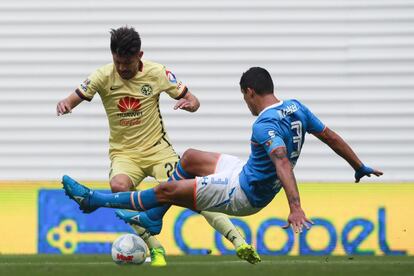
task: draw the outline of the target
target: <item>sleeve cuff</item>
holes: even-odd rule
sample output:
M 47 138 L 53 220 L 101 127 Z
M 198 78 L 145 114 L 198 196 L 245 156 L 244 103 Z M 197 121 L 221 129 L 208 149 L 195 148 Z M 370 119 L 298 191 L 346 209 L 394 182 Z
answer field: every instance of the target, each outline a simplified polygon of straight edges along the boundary
M 317 132 L 315 131 L 309 133 L 313 134 L 319 134 L 323 133 L 326 129 L 326 126 L 324 126 L 322 130 L 322 131 Z
M 279 145 L 281 146 L 278 146 L 272 149 L 269 153 L 269 155 L 274 153 L 277 149 L 282 148 L 286 148 L 286 146 Z
M 183 90 L 183 91 L 178 97 L 174 98 L 174 99 L 178 100 L 182 98 L 187 94 L 188 90 L 188 89 L 186 86 Z
M 93 99 L 91 99 L 87 97 L 78 89 L 75 90 L 75 91 L 78 96 L 82 99 L 87 101 L 89 102 Z

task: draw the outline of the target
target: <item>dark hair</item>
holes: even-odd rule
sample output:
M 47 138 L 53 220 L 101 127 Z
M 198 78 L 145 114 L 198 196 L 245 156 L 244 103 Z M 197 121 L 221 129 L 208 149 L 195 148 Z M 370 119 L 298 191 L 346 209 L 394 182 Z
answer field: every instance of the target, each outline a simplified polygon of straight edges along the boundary
M 259 67 L 253 67 L 243 73 L 240 82 L 240 86 L 243 91 L 246 91 L 247 87 L 253 89 L 256 93 L 260 95 L 269 94 L 273 94 L 274 89 L 274 85 L 271 77 L 269 73 L 266 69 Z
M 134 55 L 141 51 L 141 40 L 139 35 L 133 27 L 124 26 L 117 29 L 111 29 L 110 34 L 111 32 L 111 40 L 110 47 L 112 53 L 124 57 L 129 57 Z

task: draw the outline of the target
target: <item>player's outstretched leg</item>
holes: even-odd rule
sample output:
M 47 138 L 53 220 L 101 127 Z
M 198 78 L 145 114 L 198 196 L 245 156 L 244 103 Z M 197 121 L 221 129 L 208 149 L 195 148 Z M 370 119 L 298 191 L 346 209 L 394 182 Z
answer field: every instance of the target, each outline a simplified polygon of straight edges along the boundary
M 94 211 L 100 207 L 92 207 L 90 203 L 91 196 L 92 196 L 94 192 L 88 188 L 80 184 L 70 177 L 66 175 L 64 175 L 62 179 L 62 182 L 65 193 L 68 196 L 79 204 L 79 208 L 85 213 L 90 213 Z
M 63 188 L 68 196 L 79 204 L 81 210 L 88 213 L 92 212 L 100 207 L 127 209 L 142 211 L 163 205 L 162 203 L 158 202 L 156 193 L 154 189 L 148 189 L 143 191 L 133 192 L 105 193 L 94 191 L 77 182 L 68 176 L 66 174 L 62 179 Z M 168 195 L 164 197 L 168 198 Z
M 68 176 L 64 176 L 62 180 L 63 186 L 67 195 L 78 203 L 81 209 L 85 211 L 94 210 L 100 207 L 114 208 L 119 209 L 126 209 L 140 211 L 148 210 L 168 204 L 172 204 L 188 208 L 192 208 L 194 205 L 194 180 L 190 180 L 174 181 L 167 184 L 163 183 L 153 188 L 141 191 L 110 193 L 104 193 L 92 190 L 84 186 L 72 179 Z
M 115 213 L 118 218 L 129 224 L 136 225 L 137 225 L 144 228 L 152 235 L 157 235 L 161 232 L 162 226 L 162 219 L 156 220 L 152 220 L 152 219 L 148 217 L 147 212 L 142 212 L 126 210 L 118 209 Z

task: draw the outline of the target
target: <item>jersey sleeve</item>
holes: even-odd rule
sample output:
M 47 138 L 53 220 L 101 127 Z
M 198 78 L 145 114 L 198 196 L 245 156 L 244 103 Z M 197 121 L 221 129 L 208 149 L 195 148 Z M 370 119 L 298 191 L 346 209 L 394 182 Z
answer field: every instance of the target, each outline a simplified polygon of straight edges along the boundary
M 85 80 L 79 85 L 77 90 L 76 91 L 76 92 L 80 98 L 85 99 L 83 100 L 91 101 L 94 96 L 98 91 L 102 89 L 103 85 L 102 86 L 103 80 L 102 82 L 103 77 L 101 72 L 98 70 L 93 73 Z
M 313 114 L 309 108 L 302 104 L 301 105 L 301 106 L 303 109 L 306 116 L 307 124 L 308 126 L 306 131 L 309 133 L 321 133 L 325 128 L 325 126 L 317 116 Z
M 185 95 L 188 91 L 188 90 L 187 86 L 177 79 L 173 73 L 164 67 L 163 66 L 159 79 L 161 90 L 161 91 L 165 91 L 170 97 L 176 99 L 176 100 L 180 99 L 185 96 Z
M 269 156 L 271 152 L 280 147 L 286 147 L 279 130 L 277 126 L 273 123 L 269 122 L 262 122 L 254 124 L 253 129 L 253 137 L 257 143 L 263 146 Z

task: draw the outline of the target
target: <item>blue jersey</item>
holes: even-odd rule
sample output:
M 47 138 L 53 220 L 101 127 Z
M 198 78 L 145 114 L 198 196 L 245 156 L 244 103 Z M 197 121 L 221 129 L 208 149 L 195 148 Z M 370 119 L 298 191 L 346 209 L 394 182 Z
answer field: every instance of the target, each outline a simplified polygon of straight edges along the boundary
M 323 131 L 325 127 L 323 123 L 304 105 L 296 100 L 286 100 L 265 108 L 259 115 L 252 128 L 251 145 L 251 153 L 239 176 L 239 182 L 249 201 L 253 207 L 263 207 L 267 205 L 282 188 L 277 176 L 275 165 L 269 156 L 272 151 L 279 147 L 286 147 L 290 162 L 294 166 L 298 160 L 305 138 L 305 133 L 319 133 Z

